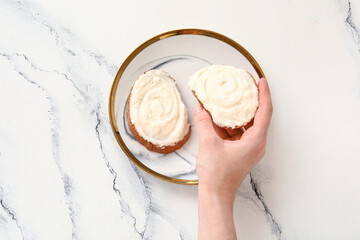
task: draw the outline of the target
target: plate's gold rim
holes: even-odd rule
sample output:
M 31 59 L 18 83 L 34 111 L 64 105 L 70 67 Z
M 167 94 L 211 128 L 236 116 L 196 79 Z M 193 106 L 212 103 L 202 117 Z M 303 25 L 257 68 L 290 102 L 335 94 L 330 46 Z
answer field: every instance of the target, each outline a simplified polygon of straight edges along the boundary
M 209 30 L 199 29 L 179 29 L 166 32 L 158 35 L 148 40 L 135 49 L 125 60 L 119 69 L 116 75 L 111 88 L 109 100 L 109 114 L 110 122 L 113 132 L 118 143 L 124 152 L 132 162 L 136 164 L 140 168 L 147 173 L 160 179 L 165 181 L 178 184 L 191 185 L 197 185 L 199 180 L 189 180 L 173 178 L 163 175 L 153 170 L 146 166 L 137 159 L 130 151 L 125 144 L 121 137 L 116 123 L 114 106 L 116 90 L 121 77 L 123 73 L 131 61 L 144 49 L 150 45 L 160 40 L 174 36 L 179 35 L 201 35 L 211 37 L 217 39 L 226 43 L 233 47 L 241 53 L 252 65 L 256 71 L 260 78 L 265 76 L 261 68 L 253 56 L 243 47 L 238 43 L 230 38 L 218 33 Z

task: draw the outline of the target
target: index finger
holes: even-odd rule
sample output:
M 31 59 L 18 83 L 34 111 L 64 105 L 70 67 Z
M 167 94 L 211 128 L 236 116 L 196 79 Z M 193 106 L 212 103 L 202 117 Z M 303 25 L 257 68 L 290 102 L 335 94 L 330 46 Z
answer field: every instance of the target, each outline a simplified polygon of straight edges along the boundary
M 253 127 L 254 127 L 261 132 L 265 131 L 265 133 L 266 133 L 269 127 L 273 109 L 269 87 L 265 78 L 261 78 L 259 81 L 258 85 L 259 91 L 259 106 L 254 119 L 254 123 Z

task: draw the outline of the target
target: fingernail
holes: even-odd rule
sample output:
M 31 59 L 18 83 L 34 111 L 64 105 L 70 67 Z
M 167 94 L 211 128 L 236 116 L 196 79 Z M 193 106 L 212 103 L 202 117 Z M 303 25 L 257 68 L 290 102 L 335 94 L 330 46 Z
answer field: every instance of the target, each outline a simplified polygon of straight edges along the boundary
M 265 81 L 265 82 L 269 88 L 269 85 L 267 79 L 264 77 L 260 78 L 264 81 Z
M 264 80 L 267 84 L 269 87 L 267 79 L 264 77 Z
M 200 104 L 196 106 L 195 109 L 196 114 L 197 113 L 201 112 L 203 108 L 202 107 Z

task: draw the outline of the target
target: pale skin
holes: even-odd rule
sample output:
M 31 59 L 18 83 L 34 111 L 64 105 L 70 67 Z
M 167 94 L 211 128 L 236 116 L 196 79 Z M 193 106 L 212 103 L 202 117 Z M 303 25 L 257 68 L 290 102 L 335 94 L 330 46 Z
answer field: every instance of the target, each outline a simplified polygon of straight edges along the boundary
M 233 217 L 233 206 L 237 190 L 246 176 L 257 163 L 264 157 L 267 134 L 273 110 L 269 88 L 266 79 L 262 78 L 258 83 L 259 91 L 259 107 L 257 111 L 253 122 L 247 126 L 245 132 L 240 129 L 236 130 L 226 130 L 218 127 L 213 123 L 209 114 L 199 105 L 195 106 L 195 124 L 199 137 L 199 150 L 196 167 L 199 180 L 198 202 L 199 206 L 199 240 L 206 240 L 216 239 L 231 240 L 236 239 L 236 234 Z

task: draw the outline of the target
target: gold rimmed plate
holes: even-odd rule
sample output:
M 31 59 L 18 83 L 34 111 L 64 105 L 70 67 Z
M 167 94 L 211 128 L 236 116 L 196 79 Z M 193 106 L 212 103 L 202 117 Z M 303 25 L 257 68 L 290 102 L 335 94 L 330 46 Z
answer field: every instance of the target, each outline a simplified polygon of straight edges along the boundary
M 187 85 L 190 75 L 201 68 L 214 64 L 220 64 L 236 66 L 244 69 L 251 73 L 257 80 L 265 75 L 259 65 L 249 52 L 239 44 L 228 37 L 212 31 L 199 29 L 182 29 L 166 32 L 158 35 L 143 43 L 128 56 L 117 72 L 111 89 L 109 103 L 109 113 L 111 126 L 116 139 L 122 149 L 129 159 L 146 172 L 156 177 L 166 181 L 179 184 L 194 185 L 198 184 L 198 179 L 196 173 L 196 159 L 198 147 L 198 137 L 195 129 L 192 109 L 197 102 Z M 126 113 L 126 107 L 131 88 L 136 80 L 142 73 L 152 69 L 162 69 L 166 71 L 176 80 L 178 88 L 188 109 L 189 119 L 192 129 L 190 139 L 181 149 L 166 155 L 149 151 L 132 136 L 127 126 Z

